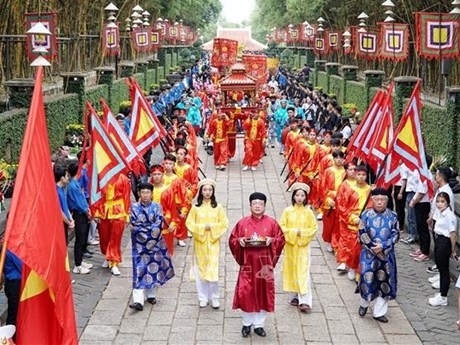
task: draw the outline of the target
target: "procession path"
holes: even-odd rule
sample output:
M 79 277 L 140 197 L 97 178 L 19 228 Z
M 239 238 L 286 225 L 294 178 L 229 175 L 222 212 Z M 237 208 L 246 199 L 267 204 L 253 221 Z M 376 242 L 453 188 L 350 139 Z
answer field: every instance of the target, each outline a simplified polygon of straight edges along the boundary
M 283 160 L 276 149 L 268 149 L 262 165 L 254 172 L 241 170 L 242 152 L 242 139 L 238 139 L 237 153 L 225 171 L 215 171 L 212 158 L 200 148 L 200 155 L 203 161 L 202 167 L 207 176 L 217 181 L 217 200 L 226 208 L 230 222 L 230 229 L 221 241 L 220 283 L 221 287 L 221 308 L 213 311 L 210 307 L 199 309 L 195 284 L 189 280 L 190 262 L 193 249 L 189 243 L 185 248 L 176 247 L 174 258 L 176 277 L 160 289 L 156 305 L 152 306 L 146 303 L 142 312 L 135 312 L 129 308 L 132 278 L 129 242 L 125 241 L 122 276 L 111 278 L 80 337 L 80 345 L 137 344 L 147 345 L 160 344 L 176 344 L 180 345 L 195 344 L 331 344 L 408 344 L 413 345 L 422 344 L 413 327 L 397 302 L 391 301 L 388 314 L 389 323 L 384 325 L 372 319 L 371 313 L 362 319 L 358 314 L 359 296 L 354 294 L 355 284 L 337 273 L 335 258 L 324 250 L 319 230 L 317 238 L 311 244 L 312 260 L 313 299 L 312 314 L 302 314 L 288 303 L 290 296 L 282 291 L 282 259 L 276 269 L 276 312 L 268 315 L 266 324 L 267 338 L 261 338 L 254 334 L 246 339 L 242 338 L 240 313 L 231 309 L 238 268 L 227 245 L 228 236 L 235 223 L 249 212 L 248 195 L 255 191 L 265 192 L 268 196 L 267 213 L 279 219 L 283 210 L 290 202 L 290 195 L 284 191 L 286 187 L 279 176 Z M 447 320 L 451 329 L 456 319 Z M 400 282 L 406 278 L 400 276 Z M 454 307 L 448 306 L 452 312 Z

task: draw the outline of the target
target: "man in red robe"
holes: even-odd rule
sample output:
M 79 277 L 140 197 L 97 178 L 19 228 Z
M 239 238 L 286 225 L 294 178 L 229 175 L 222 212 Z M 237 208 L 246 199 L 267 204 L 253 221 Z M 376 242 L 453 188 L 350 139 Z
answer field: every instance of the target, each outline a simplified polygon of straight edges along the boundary
M 267 312 L 273 312 L 275 305 L 275 289 L 274 270 L 283 249 L 285 242 L 284 234 L 276 220 L 264 214 L 267 197 L 261 193 L 253 193 L 249 196 L 251 215 L 243 218 L 236 224 L 229 238 L 229 246 L 234 257 L 240 267 L 237 283 L 235 289 L 233 304 L 233 309 L 241 309 L 243 325 L 242 332 L 243 337 L 248 337 L 251 331 L 251 326 L 254 326 L 254 332 L 261 337 L 266 337 L 264 325 Z
M 264 144 L 266 136 L 266 128 L 265 123 L 260 117 L 259 113 L 255 111 L 243 124 L 243 129 L 245 132 L 244 151 L 243 166 L 244 164 L 243 170 L 245 171 L 251 168 L 252 171 L 255 171 L 257 166 L 262 158 L 264 154 Z
M 225 115 L 227 114 L 221 112 L 210 122 L 207 135 L 213 142 L 214 163 L 217 170 L 225 170 L 227 164 L 229 159 L 228 146 L 228 136 L 227 138 L 228 131 L 232 124 L 231 120 Z

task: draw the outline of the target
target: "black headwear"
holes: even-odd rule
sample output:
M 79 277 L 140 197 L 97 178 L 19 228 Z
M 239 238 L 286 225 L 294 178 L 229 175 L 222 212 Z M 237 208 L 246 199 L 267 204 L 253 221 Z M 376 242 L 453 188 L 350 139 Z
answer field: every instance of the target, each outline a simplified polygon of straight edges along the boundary
M 265 204 L 267 200 L 267 199 L 266 195 L 262 193 L 258 192 L 255 192 L 250 195 L 249 200 L 251 203 L 254 200 L 260 200 L 264 201 Z
M 376 188 L 371 191 L 371 195 L 374 196 L 383 195 L 388 197 L 388 191 L 384 188 L 378 187 Z
M 153 191 L 154 186 L 150 183 L 144 182 L 140 182 L 142 183 L 139 183 L 137 188 L 138 190 L 138 191 L 147 189 L 151 191 Z

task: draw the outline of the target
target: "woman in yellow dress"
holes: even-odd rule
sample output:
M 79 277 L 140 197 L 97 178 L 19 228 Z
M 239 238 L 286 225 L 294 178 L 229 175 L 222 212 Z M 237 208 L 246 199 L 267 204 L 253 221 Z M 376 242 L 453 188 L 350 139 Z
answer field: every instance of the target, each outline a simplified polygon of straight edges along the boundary
M 298 306 L 301 312 L 306 313 L 311 311 L 312 303 L 312 296 L 310 270 L 310 243 L 315 237 L 318 227 L 314 213 L 307 204 L 308 196 L 310 189 L 308 185 L 304 183 L 295 183 L 292 187 L 292 206 L 287 207 L 283 212 L 279 223 L 284 233 L 286 241 L 284 252 L 283 275 L 283 290 L 295 293 L 290 302 L 291 305 Z
M 210 301 L 212 308 L 217 309 L 220 307 L 219 296 L 219 263 L 220 239 L 226 231 L 228 227 L 228 218 L 221 204 L 216 202 L 215 193 L 216 184 L 214 180 L 210 179 L 204 179 L 200 181 L 198 186 L 199 190 L 196 204 L 192 206 L 186 221 L 186 225 L 194 240 L 194 252 L 192 264 L 192 271 L 196 281 L 199 303 L 200 308 L 206 307 Z

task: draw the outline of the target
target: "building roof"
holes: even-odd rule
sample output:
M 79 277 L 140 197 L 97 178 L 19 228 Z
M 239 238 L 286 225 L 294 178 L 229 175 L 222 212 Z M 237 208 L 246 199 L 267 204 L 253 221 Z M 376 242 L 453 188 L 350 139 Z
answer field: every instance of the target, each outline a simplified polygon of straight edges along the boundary
M 252 38 L 252 34 L 251 27 L 243 28 L 224 28 L 218 27 L 216 37 L 217 38 L 231 39 L 239 42 L 239 44 L 243 46 L 243 50 L 255 51 L 259 51 L 264 50 L 268 48 L 265 44 L 260 43 Z M 212 51 L 213 47 L 213 40 L 210 40 L 202 45 L 204 50 Z
M 220 81 L 220 85 L 222 90 L 231 89 L 234 87 L 242 87 L 256 88 L 256 79 L 246 74 L 246 68 L 243 63 L 238 63 L 238 62 L 233 65 L 230 68 L 229 74 Z

